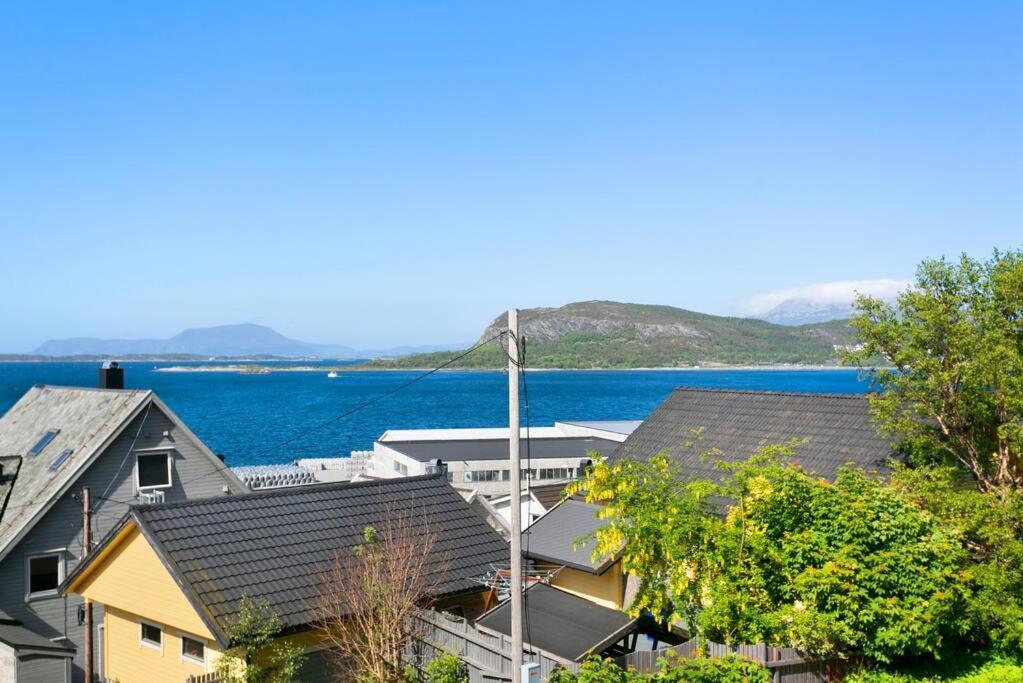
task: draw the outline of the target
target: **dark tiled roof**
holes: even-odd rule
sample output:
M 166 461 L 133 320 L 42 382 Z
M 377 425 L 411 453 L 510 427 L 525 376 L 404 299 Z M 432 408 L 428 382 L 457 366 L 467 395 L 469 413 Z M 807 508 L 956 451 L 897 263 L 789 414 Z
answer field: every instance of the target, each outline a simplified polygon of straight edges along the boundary
M 530 645 L 567 660 L 575 662 L 592 653 L 599 653 L 635 627 L 638 622 L 622 612 L 604 607 L 590 601 L 544 584 L 535 584 L 524 592 L 524 636 L 528 625 Z M 480 618 L 477 623 L 481 627 L 507 635 L 511 634 L 511 614 L 510 601 L 506 601 Z
M 424 441 L 386 441 L 381 444 L 395 450 L 419 462 L 428 462 L 434 458 L 447 462 L 490 460 L 509 460 L 509 441 L 505 439 L 442 440 Z M 607 457 L 619 444 L 615 441 L 594 437 L 559 437 L 557 438 L 532 438 L 529 443 L 529 454 L 532 459 L 567 458 L 586 458 L 588 453 L 595 450 Z M 521 456 L 525 458 L 527 454 L 526 439 L 522 439 L 520 445 Z
M 642 460 L 660 452 L 668 452 L 693 477 L 719 479 L 721 474 L 711 463 L 702 461 L 701 454 L 713 449 L 720 450 L 726 460 L 744 459 L 762 447 L 795 438 L 806 439 L 807 443 L 797 448 L 795 460 L 811 472 L 832 479 L 843 464 L 853 463 L 869 470 L 884 471 L 892 449 L 891 442 L 879 436 L 873 426 L 866 395 L 854 395 L 715 390 L 679 388 L 675 390 L 618 448 L 611 458 Z M 701 437 L 691 448 L 685 445 L 686 440 L 693 441 L 693 430 L 701 430 Z
M 481 588 L 472 578 L 485 575 L 492 564 L 508 562 L 508 546 L 467 504 L 440 474 L 364 482 L 314 485 L 173 504 L 133 507 L 132 517 L 180 579 L 193 602 L 218 634 L 235 618 L 243 594 L 257 603 L 265 599 L 279 616 L 284 627 L 298 629 L 312 622 L 323 573 L 339 553 L 342 558 L 361 542 L 365 526 L 380 526 L 389 514 L 423 522 L 437 538 L 434 548 L 438 576 L 437 597 Z
M 607 567 L 609 558 L 605 558 L 599 562 L 592 562 L 593 541 L 589 541 L 575 547 L 577 540 L 592 533 L 600 527 L 605 525 L 605 521 L 596 519 L 595 514 L 601 507 L 572 499 L 568 499 L 556 506 L 529 527 L 522 535 L 522 547 L 526 556 L 532 559 L 559 564 L 592 573 L 602 573 Z

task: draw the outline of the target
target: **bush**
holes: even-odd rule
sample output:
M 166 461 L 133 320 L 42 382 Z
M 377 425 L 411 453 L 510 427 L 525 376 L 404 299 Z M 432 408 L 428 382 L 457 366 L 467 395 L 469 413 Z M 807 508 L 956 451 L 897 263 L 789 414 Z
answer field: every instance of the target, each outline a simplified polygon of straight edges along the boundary
M 851 674 L 848 678 L 849 683 L 926 683 L 950 681 L 956 683 L 1023 683 L 1023 665 L 1016 661 L 1001 659 L 988 659 L 976 656 L 953 657 L 945 662 L 903 667 L 899 669 L 877 669 L 863 671 Z
M 445 653 L 441 656 L 436 658 L 429 662 L 426 668 L 426 680 L 430 683 L 468 683 L 469 677 L 466 665 L 456 656 L 450 653 Z
M 585 662 L 578 673 L 573 674 L 563 669 L 556 669 L 548 679 L 549 683 L 769 683 L 771 676 L 767 669 L 754 662 L 731 655 L 722 658 L 700 657 L 683 659 L 671 658 L 661 658 L 658 672 L 649 674 L 640 673 L 632 669 L 624 670 L 611 660 L 592 657 Z

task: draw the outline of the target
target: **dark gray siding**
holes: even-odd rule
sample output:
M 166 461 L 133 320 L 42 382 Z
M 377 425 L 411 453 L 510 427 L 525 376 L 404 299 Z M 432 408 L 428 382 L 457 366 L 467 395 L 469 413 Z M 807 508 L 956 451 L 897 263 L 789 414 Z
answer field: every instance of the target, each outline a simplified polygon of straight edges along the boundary
M 39 655 L 30 655 L 20 659 L 18 665 L 18 681 L 46 681 L 50 683 L 64 683 L 67 679 L 67 658 Z
M 74 681 L 83 680 L 83 628 L 77 624 L 77 610 L 82 601 L 76 595 L 25 602 L 25 562 L 28 555 L 66 547 L 66 571 L 70 572 L 82 558 L 82 506 L 75 498 L 85 486 L 90 487 L 93 498 L 93 540 L 98 543 L 128 511 L 125 504 L 99 499 L 110 484 L 106 497 L 118 501 L 133 501 L 135 497 L 134 472 L 135 460 L 129 449 L 138 433 L 135 449 L 173 447 L 172 487 L 165 492 L 167 502 L 223 495 L 223 486 L 235 486 L 201 450 L 154 404 L 147 416 L 144 411 L 120 435 L 0 564 L 0 608 L 32 629 L 51 638 L 65 637 L 78 650 L 74 663 Z M 96 608 L 94 612 L 96 624 L 102 623 L 102 609 Z M 46 682 L 52 679 L 31 677 L 24 680 Z

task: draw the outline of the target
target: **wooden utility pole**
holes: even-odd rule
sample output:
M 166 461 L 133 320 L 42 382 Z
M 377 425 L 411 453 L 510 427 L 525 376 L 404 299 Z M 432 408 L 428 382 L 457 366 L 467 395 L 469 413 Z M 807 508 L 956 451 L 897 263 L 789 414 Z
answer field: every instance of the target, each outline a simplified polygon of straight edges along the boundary
M 520 490 L 520 452 L 519 379 L 518 375 L 519 347 L 518 312 L 514 307 L 508 310 L 508 348 L 509 428 L 511 540 L 510 546 L 511 558 L 511 624 L 512 646 L 512 683 L 521 683 L 523 659 L 523 637 L 522 628 L 523 606 L 521 538 L 522 532 Z
M 86 599 L 84 603 L 84 626 L 85 630 L 84 639 L 85 660 L 84 662 L 86 683 L 91 683 L 95 680 L 94 675 L 93 640 L 93 613 L 91 603 Z M 83 491 L 83 559 L 91 551 L 91 495 L 90 490 L 87 486 Z

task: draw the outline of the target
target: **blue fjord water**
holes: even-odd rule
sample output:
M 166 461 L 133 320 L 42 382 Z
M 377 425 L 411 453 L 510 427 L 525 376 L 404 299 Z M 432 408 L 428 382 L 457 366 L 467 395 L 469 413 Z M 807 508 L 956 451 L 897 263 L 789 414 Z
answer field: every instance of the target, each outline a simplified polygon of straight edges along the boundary
M 410 371 L 342 371 L 337 379 L 328 379 L 325 371 L 281 372 L 260 375 L 219 372 L 158 372 L 154 363 L 125 363 L 126 387 L 152 389 L 216 452 L 224 455 L 231 466 L 283 462 L 296 458 L 346 455 L 352 450 L 372 448 L 373 440 L 387 429 L 499 426 L 507 422 L 507 375 L 497 371 L 445 371 L 437 373 L 346 418 L 323 427 L 281 448 L 277 445 L 317 425 L 381 395 L 422 373 Z M 548 426 L 555 420 L 643 419 L 676 386 L 713 388 L 848 393 L 866 392 L 868 384 L 851 369 L 819 370 L 554 371 L 527 373 L 531 424 Z M 96 386 L 98 363 L 0 363 L 0 413 L 4 412 L 33 384 Z

